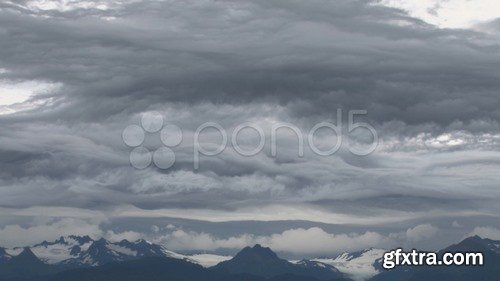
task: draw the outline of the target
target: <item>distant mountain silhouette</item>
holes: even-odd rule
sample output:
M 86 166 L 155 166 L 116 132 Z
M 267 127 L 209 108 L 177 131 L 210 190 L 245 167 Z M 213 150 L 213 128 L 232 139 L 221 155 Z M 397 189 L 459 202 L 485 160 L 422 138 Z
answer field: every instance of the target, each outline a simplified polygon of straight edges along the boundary
M 270 249 L 257 244 L 253 247 L 247 247 L 240 251 L 233 259 L 222 262 L 212 268 L 216 271 L 220 272 L 236 274 L 246 273 L 268 278 L 286 274 L 291 274 L 301 276 L 307 276 L 317 278 L 323 280 L 330 280 L 344 277 L 337 269 L 332 266 L 322 263 L 305 260 L 295 264 L 280 258 Z
M 19 255 L 10 257 L 6 251 L 6 261 L 0 265 L 0 280 L 38 281 L 49 280 L 104 280 L 108 281 L 119 280 L 164 280 L 167 276 L 168 280 L 185 281 L 269 281 L 308 281 L 337 280 L 343 275 L 333 267 L 317 262 L 304 260 L 294 264 L 280 258 L 270 249 L 257 245 L 253 248 L 247 247 L 237 254 L 230 262 L 235 267 L 228 270 L 223 269 L 224 265 L 219 269 L 207 269 L 195 264 L 186 257 L 167 250 L 161 246 L 142 240 L 132 242 L 125 240 L 115 243 L 102 239 L 94 241 L 88 237 L 69 236 L 60 238 L 53 242 L 43 242 L 23 249 Z M 51 259 L 44 257 L 44 261 L 52 261 L 63 260 L 56 263 L 48 264 L 35 255 L 31 249 L 36 250 L 39 254 L 44 255 L 48 252 L 57 253 L 57 257 Z M 63 259 L 68 256 L 73 258 Z M 256 270 L 260 268 L 265 271 Z
M 275 253 L 268 248 L 263 247 L 259 245 L 255 245 L 253 248 L 247 247 L 237 253 L 233 259 L 219 263 L 219 264 L 213 267 L 214 270 L 230 273 L 250 273 L 265 277 L 270 277 L 291 272 L 295 270 L 294 265 L 287 261 L 278 257 Z
M 0 278 L 6 279 L 13 278 L 29 277 L 39 275 L 44 275 L 56 272 L 58 271 L 58 268 L 54 266 L 45 264 L 37 258 L 29 248 L 25 248 L 20 254 L 11 258 L 7 261 L 0 265 Z

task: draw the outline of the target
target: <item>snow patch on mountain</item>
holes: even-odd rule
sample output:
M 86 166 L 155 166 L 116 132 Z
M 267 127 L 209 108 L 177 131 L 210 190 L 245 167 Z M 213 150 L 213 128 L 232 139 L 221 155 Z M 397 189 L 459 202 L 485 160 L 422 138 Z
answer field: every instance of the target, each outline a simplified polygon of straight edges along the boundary
M 197 263 L 196 261 L 187 256 L 168 250 L 164 247 L 142 239 L 132 242 L 125 240 L 118 242 L 111 242 L 104 239 L 94 240 L 87 236 L 64 236 L 52 242 L 44 241 L 41 243 L 28 247 L 38 259 L 47 264 L 62 264 L 78 266 L 82 265 L 93 266 L 97 266 L 111 262 L 122 261 L 145 257 L 160 256 L 181 259 Z M 17 247 L 10 249 L 3 249 L 0 253 L 0 260 L 7 260 L 22 253 L 24 248 Z
M 6 253 L 11 256 L 18 256 L 24 249 L 25 248 L 18 247 L 17 248 L 5 249 Z
M 382 249 L 370 249 L 354 253 L 343 253 L 333 259 L 329 258 L 323 258 L 313 259 L 313 261 L 316 261 L 333 266 L 346 275 L 356 281 L 366 280 L 380 273 L 379 269 L 376 266 L 376 261 L 382 258 L 386 250 Z
M 62 237 L 57 240 L 53 242 L 49 242 L 45 241 L 39 244 L 30 247 L 31 250 L 39 259 L 48 264 L 55 264 L 73 258 L 78 257 L 81 252 L 87 251 L 93 242 L 91 238 L 87 236 L 82 237 L 74 236 L 69 236 L 67 237 Z
M 232 256 L 225 256 L 210 254 L 194 254 L 196 255 L 187 256 L 188 259 L 193 261 L 193 262 L 198 264 L 206 268 L 217 265 L 219 263 L 223 261 L 229 260 L 233 258 Z

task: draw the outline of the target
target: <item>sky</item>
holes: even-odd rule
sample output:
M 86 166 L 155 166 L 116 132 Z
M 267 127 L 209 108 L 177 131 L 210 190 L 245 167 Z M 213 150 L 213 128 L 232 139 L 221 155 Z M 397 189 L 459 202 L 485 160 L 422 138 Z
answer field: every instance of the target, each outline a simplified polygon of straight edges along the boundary
M 497 0 L 367 1 L 206 1 L 119 1 L 23 0 L 0 2 L 0 245 L 8 247 L 28 245 L 70 234 L 89 235 L 113 240 L 145 238 L 182 253 L 199 252 L 233 254 L 244 246 L 261 243 L 287 256 L 325 256 L 372 247 L 438 249 L 473 234 L 500 240 L 500 173 L 500 8 Z

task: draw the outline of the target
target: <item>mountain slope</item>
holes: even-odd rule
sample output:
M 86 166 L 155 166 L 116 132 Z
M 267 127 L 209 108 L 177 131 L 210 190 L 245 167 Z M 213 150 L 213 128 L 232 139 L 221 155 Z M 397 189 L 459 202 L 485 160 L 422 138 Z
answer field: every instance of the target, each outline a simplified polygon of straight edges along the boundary
M 379 262 L 383 255 L 386 250 L 380 249 L 371 248 L 369 249 L 352 253 L 343 253 L 335 258 L 323 258 L 313 259 L 316 261 L 331 265 L 338 269 L 338 270 L 354 280 L 366 280 L 376 275 L 381 272 Z
M 222 262 L 213 267 L 214 270 L 231 273 L 250 273 L 265 277 L 270 277 L 282 274 L 288 273 L 294 270 L 294 265 L 285 260 L 280 258 L 268 248 L 261 247 L 260 245 L 255 245 L 253 248 L 247 247 L 242 250 L 234 257 L 230 260 Z
M 0 264 L 4 264 L 5 263 L 13 257 L 11 255 L 7 253 L 5 248 L 1 248 L 0 246 Z
M 306 260 L 302 260 L 295 263 L 297 270 L 293 273 L 301 275 L 313 276 L 319 279 L 324 280 L 329 280 L 333 278 L 340 278 L 344 276 L 338 269 L 331 265 L 317 261 Z
M 0 265 L 0 278 L 6 279 L 15 278 L 32 277 L 34 276 L 50 274 L 58 271 L 63 269 L 56 266 L 46 264 L 39 260 L 33 253 L 29 248 L 25 248 L 19 255 L 13 257 L 4 263 Z
M 76 258 L 82 253 L 87 250 L 94 241 L 88 236 L 72 236 L 62 237 L 52 242 L 45 241 L 30 247 L 31 251 L 41 260 L 49 264 L 56 264 L 69 259 Z
M 296 264 L 294 264 L 286 260 L 279 258 L 271 249 L 263 247 L 258 244 L 251 248 L 247 247 L 240 251 L 232 260 L 224 261 L 211 268 L 218 272 L 238 274 L 244 273 L 251 274 L 268 278 L 286 274 L 291 274 L 301 276 L 308 276 L 324 280 L 328 280 L 342 278 L 343 276 L 339 271 L 332 266 L 325 264 L 309 261 L 302 261 Z

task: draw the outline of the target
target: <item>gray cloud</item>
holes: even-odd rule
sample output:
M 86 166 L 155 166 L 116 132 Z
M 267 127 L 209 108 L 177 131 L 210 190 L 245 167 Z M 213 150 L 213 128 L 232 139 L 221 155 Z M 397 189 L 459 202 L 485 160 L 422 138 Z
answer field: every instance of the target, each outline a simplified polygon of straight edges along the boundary
M 168 216 L 182 215 L 182 209 L 194 213 L 190 219 L 207 220 L 197 216 L 195 210 L 210 211 L 224 219 L 224 211 L 239 214 L 242 221 L 255 214 L 246 210 L 272 206 L 305 205 L 327 217 L 314 221 L 318 224 L 338 215 L 346 219 L 339 224 L 371 225 L 365 221 L 375 213 L 384 227 L 392 227 L 386 219 L 401 213 L 400 222 L 412 223 L 399 231 L 421 224 L 481 216 L 496 222 L 500 213 L 494 203 L 500 196 L 496 189 L 498 181 L 500 118 L 498 91 L 500 62 L 497 33 L 491 32 L 495 21 L 484 27 L 483 31 L 441 29 L 409 16 L 404 11 L 374 5 L 369 1 L 268 1 L 243 2 L 210 1 L 199 3 L 175 1 L 93 1 L 48 9 L 25 1 L 0 3 L 0 80 L 14 84 L 26 81 L 56 85 L 49 91 L 35 92 L 28 100 L 12 107 L 23 109 L 0 117 L 0 205 L 9 209 L 33 207 L 73 207 L 106 211 L 132 206 L 148 211 L 175 209 Z M 241 157 L 230 147 L 216 157 L 200 157 L 200 171 L 193 172 L 193 135 L 199 125 L 207 121 L 219 122 L 229 132 L 242 122 L 253 121 L 265 128 L 267 141 L 272 122 L 291 122 L 306 132 L 317 122 L 335 120 L 337 107 L 344 109 L 344 124 L 349 109 L 367 109 L 368 117 L 358 119 L 374 125 L 380 138 L 378 151 L 366 157 L 354 156 L 345 145 L 334 157 L 321 157 L 306 149 L 304 158 L 297 157 L 296 137 L 282 132 L 278 139 L 278 157 L 270 157 L 268 141 L 262 154 L 252 157 Z M 128 159 L 129 148 L 121 141 L 121 132 L 128 124 L 139 124 L 141 114 L 151 110 L 161 112 L 166 121 L 180 126 L 184 133 L 184 143 L 175 148 L 176 162 L 172 169 L 164 171 L 152 167 L 141 171 L 131 168 Z M 160 145 L 157 134 L 149 137 L 144 145 L 152 150 Z M 217 134 L 204 133 L 203 141 L 206 145 L 219 142 Z M 344 137 L 358 142 L 362 137 L 345 131 Z M 296 216 L 312 220 L 304 209 Z M 322 141 L 330 144 L 328 134 Z

